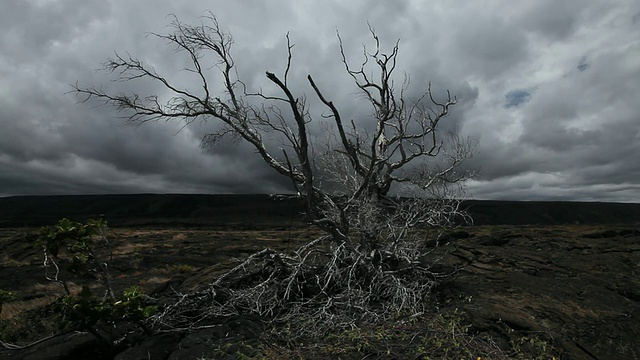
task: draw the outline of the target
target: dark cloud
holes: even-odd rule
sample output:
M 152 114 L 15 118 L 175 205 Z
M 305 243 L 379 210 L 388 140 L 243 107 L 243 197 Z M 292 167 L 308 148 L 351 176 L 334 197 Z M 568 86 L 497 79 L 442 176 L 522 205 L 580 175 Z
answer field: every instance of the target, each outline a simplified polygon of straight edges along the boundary
M 579 27 L 584 25 L 581 21 L 582 13 L 589 8 L 597 7 L 598 5 L 592 3 L 588 4 L 583 1 L 577 0 L 568 0 L 560 2 L 551 0 L 529 1 L 526 7 L 526 11 L 520 14 L 518 23 L 519 23 L 529 30 L 554 40 L 563 40 L 569 37 Z
M 282 73 L 286 65 L 286 32 L 295 44 L 290 79 L 294 92 L 308 95 L 311 114 L 318 120 L 325 109 L 313 96 L 305 77 L 310 73 L 324 92 L 341 110 L 345 118 L 367 125 L 372 111 L 343 70 L 335 29 L 339 29 L 350 64 L 359 65 L 363 58 L 363 45 L 373 49 L 367 21 L 380 37 L 383 51 L 389 51 L 399 38 L 398 85 L 404 70 L 411 78 L 408 97 L 419 97 L 430 83 L 437 99 L 443 100 L 447 89 L 460 100 L 442 126 L 444 131 L 456 130 L 479 140 L 479 154 L 466 167 L 482 171 L 469 187 L 475 198 L 542 200 L 546 199 L 640 201 L 640 107 L 636 98 L 640 90 L 639 2 L 622 0 L 614 4 L 577 0 L 562 1 L 542 0 L 504 4 L 464 1 L 448 6 L 419 2 L 247 2 L 145 0 L 123 3 L 93 0 L 45 1 L 8 1 L 0 14 L 0 148 L 0 195 L 162 192 L 213 193 L 281 192 L 289 190 L 289 182 L 270 170 L 247 144 L 222 143 L 204 150 L 199 146 L 203 135 L 216 129 L 214 122 L 196 122 L 184 129 L 180 123 L 152 123 L 136 128 L 124 126 L 126 114 L 94 102 L 82 103 L 69 92 L 71 83 L 100 86 L 111 92 L 157 94 L 166 99 L 170 94 L 153 82 L 117 83 L 106 72 L 94 71 L 115 52 L 132 54 L 180 86 L 195 91 L 198 79 L 183 70 L 190 58 L 174 52 L 149 32 L 166 33 L 171 13 L 187 24 L 201 21 L 206 9 L 213 9 L 221 24 L 235 35 L 234 54 L 239 75 L 251 90 L 275 91 L 264 75 L 266 70 Z M 310 125 L 314 135 L 323 136 L 319 120 Z M 268 143 L 276 148 L 279 139 L 273 137 Z
M 482 18 L 471 21 L 465 26 L 454 29 L 454 35 L 451 40 L 455 46 L 451 55 L 458 60 L 454 62 L 463 72 L 476 74 L 486 80 L 492 79 L 507 71 L 526 59 L 528 54 L 527 38 L 524 31 L 515 24 L 511 24 L 496 15 L 495 17 Z

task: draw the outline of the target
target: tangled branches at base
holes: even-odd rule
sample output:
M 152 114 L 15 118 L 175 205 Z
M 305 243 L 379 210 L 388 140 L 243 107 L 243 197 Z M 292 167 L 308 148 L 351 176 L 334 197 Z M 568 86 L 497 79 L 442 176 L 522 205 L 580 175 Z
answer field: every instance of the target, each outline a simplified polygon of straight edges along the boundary
M 420 314 L 424 311 L 425 298 L 435 283 L 436 275 L 420 262 L 421 253 L 415 242 L 405 242 L 401 248 L 395 243 L 393 252 L 384 248 L 367 253 L 357 248 L 333 242 L 328 235 L 308 243 L 290 255 L 267 249 L 255 253 L 239 265 L 220 277 L 206 289 L 192 294 L 178 295 L 177 299 L 148 320 L 152 326 L 160 331 L 194 328 L 205 326 L 213 320 L 228 316 L 244 314 L 255 314 L 296 328 L 296 333 L 302 336 L 320 336 L 331 330 L 351 328 L 364 323 L 378 323 L 400 315 L 410 316 Z

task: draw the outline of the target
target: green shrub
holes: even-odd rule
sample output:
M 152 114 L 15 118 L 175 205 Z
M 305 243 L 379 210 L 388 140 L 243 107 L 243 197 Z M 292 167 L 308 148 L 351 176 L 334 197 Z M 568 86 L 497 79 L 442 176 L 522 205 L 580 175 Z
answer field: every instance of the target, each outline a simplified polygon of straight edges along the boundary
M 83 330 L 88 331 L 109 346 L 113 345 L 113 330 L 119 322 L 133 322 L 139 325 L 145 332 L 149 332 L 143 321 L 156 311 L 156 307 L 148 305 L 145 295 L 137 285 L 123 291 L 121 296 L 115 296 L 109 271 L 112 258 L 110 243 L 107 239 L 107 222 L 103 219 L 96 220 L 91 219 L 84 224 L 66 219 L 60 220 L 55 226 L 42 228 L 37 242 L 43 247 L 44 255 L 45 276 L 49 280 L 59 284 L 64 288 L 66 295 L 60 297 L 52 304 L 51 309 L 62 316 L 61 330 Z M 71 277 L 90 277 L 95 275 L 99 284 L 92 286 L 102 289 L 105 295 L 97 297 L 88 285 L 82 286 L 82 290 L 75 295 L 69 288 L 68 282 Z M 104 245 L 108 250 L 108 261 L 98 254 L 95 246 Z

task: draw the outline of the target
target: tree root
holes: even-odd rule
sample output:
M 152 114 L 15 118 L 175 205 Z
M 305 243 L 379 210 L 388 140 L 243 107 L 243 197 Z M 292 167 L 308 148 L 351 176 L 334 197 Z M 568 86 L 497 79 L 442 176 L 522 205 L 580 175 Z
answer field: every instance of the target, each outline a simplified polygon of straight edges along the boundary
M 394 252 L 384 248 L 367 253 L 343 243 L 339 244 L 332 242 L 330 237 L 322 237 L 307 244 L 291 254 L 280 253 L 270 249 L 265 249 L 253 254 L 242 263 L 221 276 L 213 282 L 204 290 L 188 294 L 177 294 L 174 300 L 147 321 L 157 331 L 166 331 L 172 329 L 192 329 L 210 324 L 223 318 L 236 315 L 254 314 L 278 323 L 285 323 L 296 329 L 296 334 L 307 336 L 321 336 L 330 330 L 351 328 L 364 323 L 377 323 L 399 316 L 414 316 L 424 312 L 425 300 L 438 276 L 418 261 L 422 253 L 417 250 L 415 245 L 394 243 Z

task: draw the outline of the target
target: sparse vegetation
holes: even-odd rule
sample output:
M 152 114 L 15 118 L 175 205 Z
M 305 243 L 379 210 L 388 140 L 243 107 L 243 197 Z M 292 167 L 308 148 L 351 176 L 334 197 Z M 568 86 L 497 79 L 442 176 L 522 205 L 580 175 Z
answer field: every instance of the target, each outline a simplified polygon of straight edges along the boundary
M 152 334 L 143 321 L 157 311 L 156 307 L 148 304 L 146 297 L 137 285 L 123 291 L 121 296 L 116 296 L 113 289 L 110 268 L 112 257 L 111 246 L 107 238 L 107 222 L 103 219 L 90 219 L 84 224 L 64 218 L 53 226 L 41 228 L 37 244 L 43 247 L 45 274 L 46 279 L 62 287 L 66 293 L 45 307 L 46 311 L 55 314 L 58 319 L 58 330 L 63 331 L 81 330 L 90 332 L 106 346 L 113 348 L 118 335 L 116 326 L 123 322 L 131 322 L 136 324 L 148 334 Z M 28 312 L 13 320 L 13 330 L 5 329 L 6 341 L 33 324 L 34 320 Z M 82 285 L 81 291 L 74 291 L 69 281 L 78 278 L 95 278 L 97 283 Z M 102 290 L 103 294 L 100 298 L 94 295 L 95 289 Z M 105 260 L 101 253 L 105 250 L 110 261 Z M 103 251 L 97 251 L 98 247 L 103 247 Z
M 61 332 L 60 326 L 61 315 L 52 312 L 48 305 L 44 305 L 36 308 L 21 311 L 10 318 L 0 319 L 0 345 L 6 348 L 19 348 L 23 345 L 36 342 L 41 339 L 56 335 Z
M 196 268 L 190 265 L 184 264 L 174 264 L 169 267 L 169 272 L 172 274 L 187 274 L 192 273 L 197 270 L 196 269 Z
M 109 271 L 109 263 L 112 259 L 111 247 L 106 235 L 107 225 L 105 219 L 90 219 L 84 224 L 64 218 L 53 226 L 42 228 L 36 244 L 43 248 L 45 275 L 47 280 L 61 285 L 67 295 L 72 295 L 68 280 L 85 275 L 95 275 L 100 282 L 105 293 L 103 298 L 110 297 L 113 301 L 115 297 L 111 284 L 111 277 Z M 108 251 L 108 260 L 103 259 L 94 249 L 96 245 L 106 247 Z
M 435 360 L 463 359 L 474 360 L 559 360 L 557 349 L 547 342 L 536 337 L 524 337 L 514 340 L 509 348 L 501 348 L 492 338 L 474 335 L 470 330 L 470 326 L 465 320 L 462 312 L 455 310 L 446 314 L 434 314 L 411 318 L 399 319 L 376 325 L 358 327 L 331 334 L 324 339 L 310 339 L 302 340 L 297 336 L 292 336 L 290 328 L 273 328 L 264 335 L 262 343 L 257 347 L 250 344 L 240 343 L 218 348 L 216 355 L 220 358 L 227 356 L 234 356 L 238 358 L 259 360 L 328 359 L 412 359 Z
M 185 329 L 183 339 L 176 333 L 144 336 L 138 326 L 127 327 L 141 335 L 127 343 L 142 350 L 145 341 L 171 335 L 176 345 L 185 348 L 195 345 L 188 334 L 203 333 L 212 352 L 193 355 L 205 359 L 246 357 L 257 359 L 307 359 L 334 358 L 353 359 L 387 357 L 446 358 L 443 354 L 473 354 L 469 359 L 510 359 L 533 360 L 586 358 L 586 350 L 598 358 L 632 358 L 639 353 L 635 334 L 639 329 L 633 317 L 638 308 L 635 285 L 629 282 L 628 274 L 639 269 L 633 260 L 637 253 L 638 236 L 634 226 L 567 225 L 563 226 L 476 226 L 447 231 L 432 257 L 443 257 L 438 264 L 465 267 L 454 277 L 445 279 L 431 295 L 424 314 L 414 317 L 395 317 L 382 322 L 329 332 L 328 337 L 314 338 L 302 336 L 285 322 L 268 322 L 269 318 L 230 316 L 199 323 L 203 328 Z M 241 258 L 252 249 L 267 246 L 279 251 L 302 245 L 307 237 L 307 226 L 301 225 L 290 230 L 275 223 L 259 229 L 241 230 L 241 226 L 192 229 L 174 228 L 133 229 L 121 228 L 109 229 L 107 234 L 115 255 L 110 268 L 117 296 L 132 284 L 143 284 L 163 273 L 166 282 L 172 264 L 197 264 L 197 271 L 178 276 L 160 293 L 154 290 L 153 295 L 161 312 L 174 294 L 189 295 L 194 290 L 208 288 L 210 283 L 242 262 Z M 61 333 L 60 325 L 66 319 L 47 304 L 65 290 L 58 282 L 43 283 L 41 255 L 31 245 L 37 236 L 24 236 L 35 229 L 0 229 L 0 240 L 5 257 L 0 264 L 0 286 L 17 294 L 17 300 L 6 303 L 0 326 L 0 358 L 5 354 L 27 353 L 30 349 L 46 351 L 46 342 L 23 350 L 3 350 L 4 345 L 25 346 L 44 337 Z M 75 295 L 87 284 L 98 301 L 103 292 L 96 276 L 69 280 L 70 291 Z M 95 237 L 94 249 L 103 257 L 109 252 Z M 592 238 L 591 233 L 616 233 L 612 238 Z M 434 246 L 435 233 L 428 233 L 428 246 Z M 566 347 L 576 341 L 586 349 Z M 138 267 L 131 265 L 134 259 L 142 259 Z M 66 271 L 62 260 L 61 275 L 70 276 Z M 163 284 L 156 280 L 147 290 Z M 28 310 L 34 303 L 44 306 Z M 12 258 L 21 264 L 12 267 Z M 291 244 L 281 242 L 290 236 Z

